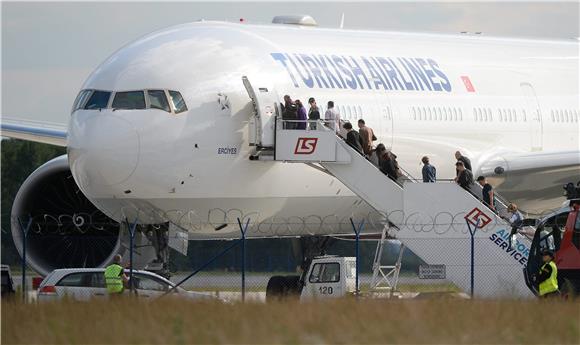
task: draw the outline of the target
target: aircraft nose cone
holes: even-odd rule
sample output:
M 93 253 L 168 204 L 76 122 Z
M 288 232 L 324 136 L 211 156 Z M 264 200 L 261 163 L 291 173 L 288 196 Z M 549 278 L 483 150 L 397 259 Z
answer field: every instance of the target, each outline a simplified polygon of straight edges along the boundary
M 138 132 L 130 122 L 116 115 L 102 112 L 89 117 L 73 119 L 69 128 L 68 143 L 69 163 L 73 174 L 80 187 L 90 191 L 98 191 L 98 186 L 112 186 L 120 184 L 127 180 L 134 173 L 138 163 L 140 142 Z

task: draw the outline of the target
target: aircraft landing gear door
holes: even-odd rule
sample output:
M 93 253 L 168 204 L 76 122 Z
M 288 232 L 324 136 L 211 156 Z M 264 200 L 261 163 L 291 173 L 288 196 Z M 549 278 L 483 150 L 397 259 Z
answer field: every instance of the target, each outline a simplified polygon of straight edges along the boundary
M 534 88 L 530 83 L 521 83 L 520 85 L 522 90 L 525 102 L 525 110 L 530 122 L 531 138 L 531 151 L 541 151 L 543 146 L 543 140 L 542 119 L 541 112 Z
M 247 77 L 243 75 L 242 80 L 249 95 L 253 102 L 254 108 L 254 113 L 250 121 L 250 132 L 249 139 L 250 145 L 255 145 L 262 148 L 274 148 L 275 142 L 275 118 L 280 112 L 279 105 L 280 101 L 277 94 L 271 85 L 252 85 Z

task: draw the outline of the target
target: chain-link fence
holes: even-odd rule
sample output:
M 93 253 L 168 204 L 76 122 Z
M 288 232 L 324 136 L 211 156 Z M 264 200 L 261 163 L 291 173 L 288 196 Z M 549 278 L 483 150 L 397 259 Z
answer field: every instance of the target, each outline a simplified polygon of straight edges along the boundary
M 300 295 L 301 288 L 308 285 L 310 297 L 319 298 L 349 295 L 387 297 L 414 297 L 419 294 L 456 294 L 479 297 L 510 297 L 532 295 L 525 283 L 523 269 L 528 264 L 529 246 L 520 235 L 510 246 L 509 230 L 495 233 L 474 233 L 473 239 L 469 231 L 444 237 L 434 234 L 420 234 L 409 236 L 399 232 L 399 239 L 387 238 L 380 249 L 380 236 L 371 237 L 366 234 L 358 239 L 354 230 L 360 231 L 364 225 L 353 220 L 353 232 L 352 236 L 315 238 L 311 241 L 299 238 L 265 239 L 247 239 L 241 231 L 239 237 L 231 240 L 186 241 L 188 247 L 180 252 L 168 248 L 168 240 L 154 242 L 156 238 L 167 237 L 167 229 L 159 228 L 147 229 L 128 222 L 115 229 L 88 234 L 65 231 L 49 234 L 39 233 L 29 219 L 20 219 L 21 237 L 14 240 L 22 259 L 21 263 L 12 267 L 14 285 L 24 291 L 24 300 L 57 300 L 63 298 L 86 300 L 93 298 L 108 299 L 112 292 L 107 290 L 105 267 L 115 260 L 115 255 L 122 255 L 121 266 L 126 268 L 124 274 L 119 274 L 124 286 L 123 295 L 134 295 L 144 299 L 164 298 L 171 296 L 195 299 L 216 298 L 232 301 L 265 301 L 268 296 Z M 325 242 L 314 255 L 332 255 L 339 266 L 322 265 L 318 268 L 307 253 L 314 240 Z M 340 261 L 345 257 L 358 258 L 358 265 L 349 263 L 354 261 Z M 339 267 L 338 276 L 332 276 L 333 267 Z M 239 221 L 240 231 L 249 225 Z M 168 252 L 166 258 L 159 254 L 164 251 Z

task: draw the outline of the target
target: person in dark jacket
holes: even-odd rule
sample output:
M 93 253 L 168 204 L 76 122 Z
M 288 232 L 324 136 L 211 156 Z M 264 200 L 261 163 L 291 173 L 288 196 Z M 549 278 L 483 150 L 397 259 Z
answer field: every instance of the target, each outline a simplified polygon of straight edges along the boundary
M 423 156 L 425 157 L 422 157 L 422 162 L 424 165 L 422 169 L 422 172 L 423 182 L 436 182 L 436 168 L 432 165 L 429 163 L 429 159 L 427 156 Z
M 296 101 L 295 99 L 295 104 L 297 108 L 297 120 L 301 121 L 303 122 L 297 122 L 296 125 L 296 129 L 302 130 L 306 129 L 306 125 L 307 115 L 306 110 L 301 101 L 297 99 Z
M 318 121 L 320 118 L 320 112 L 315 100 L 312 96 L 308 101 L 310 108 L 308 114 L 308 120 L 313 121 Z M 313 122 L 309 122 L 309 127 L 312 131 L 317 129 L 317 123 Z
M 354 130 L 351 123 L 347 122 L 343 125 L 343 128 L 348 131 L 347 132 L 346 142 L 352 147 L 356 150 L 363 155 L 362 141 L 359 134 L 356 130 Z
M 389 151 L 389 154 L 393 162 L 393 164 L 395 169 L 395 173 L 397 177 L 398 178 L 402 176 L 403 176 L 402 171 L 397 160 L 397 155 L 393 153 L 395 152 Z
M 386 151 L 386 148 L 384 144 L 380 143 L 376 146 L 376 149 L 372 151 L 371 156 L 370 154 L 369 160 L 376 166 L 380 168 L 380 163 L 382 159 L 383 155 Z
M 472 172 L 472 168 L 471 164 L 470 159 L 462 155 L 460 151 L 456 151 L 455 154 L 456 159 L 464 164 L 465 169 L 470 170 L 468 171 Z M 459 176 L 459 171 L 457 168 L 456 172 L 456 176 Z
M 397 171 L 395 164 L 395 160 L 394 160 L 392 155 L 391 152 L 385 151 L 380 161 L 380 170 L 389 177 L 394 180 L 397 181 L 398 176 Z
M 495 210 L 495 203 L 494 192 L 493 187 L 489 184 L 484 176 L 478 176 L 477 181 L 480 185 L 482 188 L 482 200 L 491 210 Z
M 291 99 L 289 95 L 285 95 L 284 98 L 284 107 L 282 115 L 282 119 L 285 121 L 292 121 L 297 120 L 297 108 L 295 102 Z M 295 129 L 296 127 L 296 122 L 284 122 L 284 129 Z
M 466 169 L 463 162 L 459 160 L 456 164 L 456 168 L 459 172 L 459 174 L 456 179 L 457 184 L 458 184 L 463 188 L 469 192 L 470 192 L 470 188 L 474 181 L 473 175 L 471 171 Z

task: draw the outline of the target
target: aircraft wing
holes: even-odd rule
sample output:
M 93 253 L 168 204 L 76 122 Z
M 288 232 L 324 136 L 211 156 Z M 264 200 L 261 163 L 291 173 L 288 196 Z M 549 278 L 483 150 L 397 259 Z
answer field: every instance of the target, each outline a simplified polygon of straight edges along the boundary
M 485 175 L 491 176 L 516 174 L 537 173 L 547 173 L 565 170 L 569 170 L 576 171 L 577 177 L 580 167 L 580 150 L 573 150 L 571 151 L 550 151 L 517 153 L 507 153 L 500 155 L 488 160 L 481 165 L 481 172 Z
M 67 132 L 66 125 L 46 122 L 2 118 L 1 127 L 1 136 L 4 137 L 19 139 L 30 141 L 50 144 L 58 146 L 66 146 L 67 142 Z
M 502 155 L 496 155 L 492 158 L 482 162 L 476 174 L 487 176 L 490 184 L 507 200 L 519 200 L 518 205 L 521 209 L 533 214 L 541 214 L 545 211 L 553 209 L 553 205 L 561 204 L 565 200 L 563 186 L 570 182 L 576 183 L 580 177 L 580 150 L 570 151 L 553 151 L 518 153 L 506 153 Z

